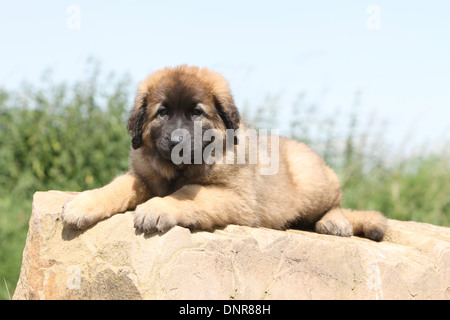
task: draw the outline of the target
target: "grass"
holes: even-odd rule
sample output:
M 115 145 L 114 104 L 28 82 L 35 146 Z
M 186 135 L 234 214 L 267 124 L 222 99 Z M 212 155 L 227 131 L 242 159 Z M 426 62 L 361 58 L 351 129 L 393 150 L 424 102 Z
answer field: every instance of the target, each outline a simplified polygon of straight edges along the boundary
M 8 300 L 12 300 L 12 297 L 10 293 L 8 287 L 8 283 L 7 285 L 6 280 L 7 279 L 3 278 L 5 287 L 6 295 L 7 293 Z
M 127 76 L 102 75 L 97 64 L 89 62 L 85 78 L 72 84 L 53 82 L 50 71 L 45 73 L 39 87 L 24 83 L 20 90 L 14 91 L 0 90 L 0 208 L 0 276 L 4 283 L 0 287 L 0 299 L 10 299 L 18 279 L 31 209 L 32 196 L 35 191 L 52 189 L 80 191 L 101 186 L 108 182 L 115 176 L 127 170 L 130 139 L 126 131 L 126 122 L 135 90 Z M 443 149 L 437 151 L 424 148 L 421 153 L 405 154 L 396 147 L 389 146 L 388 140 L 384 134 L 385 124 L 374 117 L 362 120 L 358 107 L 361 93 L 357 93 L 352 114 L 345 114 L 338 109 L 325 112 L 316 104 L 307 101 L 307 94 L 301 94 L 296 102 L 291 105 L 288 123 L 281 124 L 277 116 L 280 105 L 280 96 L 269 96 L 264 104 L 253 109 L 248 106 L 241 110 L 248 122 L 260 128 L 288 128 L 290 137 L 310 144 L 340 176 L 344 193 L 344 206 L 348 208 L 380 210 L 389 218 L 420 221 L 450 227 L 450 154 Z

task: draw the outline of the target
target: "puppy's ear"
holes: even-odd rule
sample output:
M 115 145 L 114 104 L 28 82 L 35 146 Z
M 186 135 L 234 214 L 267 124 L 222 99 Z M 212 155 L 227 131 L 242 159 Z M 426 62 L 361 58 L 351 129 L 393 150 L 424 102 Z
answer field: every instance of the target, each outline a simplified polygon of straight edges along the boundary
M 224 124 L 226 129 L 230 129 L 237 130 L 239 127 L 240 121 L 240 117 L 239 112 L 236 107 L 231 97 L 226 97 L 222 99 L 215 95 L 213 96 L 215 107 Z M 235 140 L 235 144 L 237 144 L 237 140 Z
M 132 145 L 133 149 L 137 149 L 143 146 L 143 136 L 142 138 L 143 131 L 143 126 L 145 121 L 147 117 L 147 95 L 138 96 L 135 101 L 135 104 L 133 108 L 127 125 L 127 129 L 129 133 L 132 137 Z

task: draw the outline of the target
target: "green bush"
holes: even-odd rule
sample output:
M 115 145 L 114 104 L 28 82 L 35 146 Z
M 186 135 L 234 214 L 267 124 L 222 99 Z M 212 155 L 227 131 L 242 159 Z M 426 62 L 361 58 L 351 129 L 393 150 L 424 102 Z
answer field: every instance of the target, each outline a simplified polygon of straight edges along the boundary
M 24 247 L 31 207 L 32 197 L 35 191 L 52 189 L 78 191 L 100 187 L 128 169 L 128 153 L 131 139 L 126 130 L 126 122 L 132 100 L 130 93 L 130 80 L 127 76 L 116 79 L 115 75 L 109 75 L 104 79 L 100 79 L 98 69 L 95 65 L 88 72 L 86 79 L 69 86 L 63 83 L 54 84 L 51 79 L 50 73 L 46 73 L 39 87 L 26 84 L 17 92 L 1 90 L 0 95 L 0 275 L 0 298 L 8 298 L 12 294 L 19 275 L 22 251 Z
M 35 191 L 52 189 L 78 191 L 100 187 L 128 169 L 128 151 L 130 147 L 130 138 L 126 130 L 126 123 L 135 90 L 128 76 L 118 77 L 111 75 L 102 78 L 96 63 L 90 64 L 85 79 L 72 84 L 56 83 L 52 80 L 51 73 L 46 71 L 38 87 L 24 83 L 18 91 L 0 90 L 0 299 L 8 299 L 12 295 L 18 278 L 31 209 L 32 196 Z M 258 127 L 288 127 L 293 138 L 310 144 L 340 176 L 344 193 L 344 206 L 348 208 L 381 210 L 389 218 L 421 221 L 450 227 L 450 158 L 447 153 L 423 152 L 419 155 L 406 156 L 389 148 L 384 132 L 384 125 L 372 119 L 360 119 L 357 102 L 353 113 L 346 115 L 339 111 L 325 112 L 316 105 L 306 102 L 306 95 L 302 94 L 292 106 L 288 123 L 282 125 L 277 117 L 280 104 L 279 96 L 270 97 L 252 113 L 248 105 L 242 112 L 250 123 Z

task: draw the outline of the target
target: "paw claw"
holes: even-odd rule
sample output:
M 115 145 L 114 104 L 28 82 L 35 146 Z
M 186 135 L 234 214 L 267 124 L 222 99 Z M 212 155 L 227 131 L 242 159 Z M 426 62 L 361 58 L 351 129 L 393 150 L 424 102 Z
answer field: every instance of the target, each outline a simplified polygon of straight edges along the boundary
M 103 218 L 104 213 L 101 209 L 95 202 L 91 195 L 86 192 L 84 192 L 68 200 L 62 207 L 61 219 L 64 226 L 75 229 L 84 229 L 90 226 Z
M 174 214 L 165 212 L 167 206 L 163 206 L 155 203 L 150 200 L 148 202 L 138 206 L 135 212 L 134 225 L 137 230 L 141 230 L 145 233 L 156 232 L 163 233 L 169 230 L 178 223 Z

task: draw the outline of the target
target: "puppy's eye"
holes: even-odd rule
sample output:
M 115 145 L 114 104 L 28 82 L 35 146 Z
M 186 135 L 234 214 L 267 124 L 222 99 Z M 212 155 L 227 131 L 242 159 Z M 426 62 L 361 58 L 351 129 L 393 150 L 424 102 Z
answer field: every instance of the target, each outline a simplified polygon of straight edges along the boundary
M 158 111 L 158 115 L 160 116 L 164 116 L 168 115 L 168 109 L 164 107 L 161 107 Z
M 192 115 L 193 116 L 197 117 L 202 115 L 203 113 L 201 109 L 197 108 L 195 108 L 194 110 L 193 108 Z

